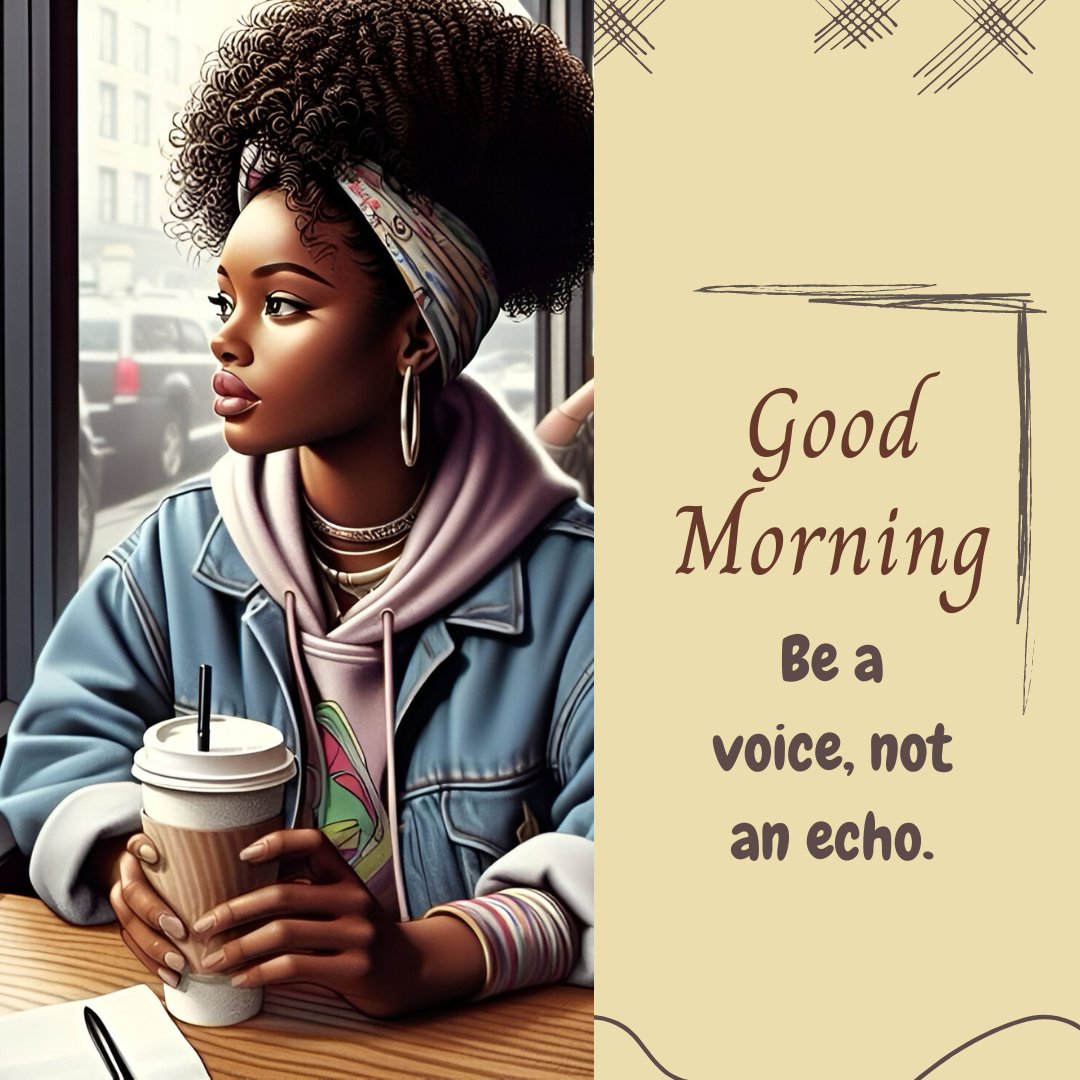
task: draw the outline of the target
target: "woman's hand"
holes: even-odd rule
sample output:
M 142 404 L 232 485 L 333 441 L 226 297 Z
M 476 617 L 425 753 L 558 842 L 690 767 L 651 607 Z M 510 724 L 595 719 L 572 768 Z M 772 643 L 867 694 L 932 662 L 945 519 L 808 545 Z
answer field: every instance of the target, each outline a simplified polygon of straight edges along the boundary
M 561 404 L 552 408 L 536 427 L 535 432 L 540 440 L 549 445 L 560 447 L 569 445 L 575 438 L 581 426 L 594 410 L 594 380 L 590 379 Z
M 469 926 L 450 915 L 401 924 L 388 916 L 329 840 L 317 829 L 274 831 L 248 847 L 240 856 L 253 863 L 283 859 L 283 880 L 218 905 L 192 924 L 197 934 L 215 934 L 251 923 L 262 923 L 230 941 L 203 961 L 206 972 L 230 972 L 234 985 L 249 987 L 289 982 L 312 982 L 336 991 L 358 1009 L 372 1016 L 387 1017 L 479 992 L 484 980 L 483 948 Z
M 183 923 L 161 898 L 146 878 L 142 868 L 142 862 L 153 863 L 160 857 L 151 839 L 140 831 L 129 838 L 116 863 L 109 892 L 109 901 L 121 925 L 121 937 L 131 952 L 151 972 L 173 987 L 178 986 L 179 974 L 187 968 L 186 960 L 175 943 L 186 940 L 188 935 Z

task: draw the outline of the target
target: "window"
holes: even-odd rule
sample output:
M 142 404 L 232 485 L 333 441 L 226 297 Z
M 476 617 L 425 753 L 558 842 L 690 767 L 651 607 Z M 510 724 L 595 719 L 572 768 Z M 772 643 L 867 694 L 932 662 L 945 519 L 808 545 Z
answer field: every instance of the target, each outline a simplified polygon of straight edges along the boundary
M 103 352 L 115 355 L 119 349 L 119 323 L 115 320 L 82 318 L 79 323 L 79 344 L 80 352 Z
M 117 60 L 117 16 L 115 11 L 105 8 L 99 8 L 99 59 L 106 63 L 115 64 Z
M 133 176 L 133 206 L 132 221 L 136 226 L 148 227 L 151 223 L 150 194 L 150 185 L 151 179 L 148 174 L 136 173 Z
M 73 4 L 63 0 L 22 0 L 0 6 L 3 39 L 4 191 L 24 193 L 16 213 L 9 209 L 4 222 L 4 362 L 0 374 L 0 416 L 5 451 L 0 457 L 0 729 L 1 738 L 15 705 L 29 685 L 36 656 L 77 582 L 77 496 L 80 450 L 79 296 L 72 283 L 81 282 L 84 292 L 106 288 L 181 293 L 176 318 L 197 319 L 203 332 L 202 302 L 191 308 L 192 289 L 206 286 L 154 223 L 162 190 L 149 149 L 121 165 L 119 137 L 118 84 L 123 87 L 125 110 L 136 87 L 150 98 L 149 146 L 163 139 L 204 50 L 216 40 L 217 28 L 252 10 L 252 0 L 174 0 L 170 3 Z M 586 338 L 567 323 L 536 331 L 538 411 L 551 396 L 549 367 L 560 367 L 559 379 L 571 382 Z M 587 50 L 591 40 L 583 32 L 592 6 L 563 0 L 524 0 L 542 16 L 560 4 L 571 14 L 564 20 L 573 50 Z M 69 166 L 53 149 L 81 145 L 79 184 L 32 182 Z M 117 355 L 129 332 L 115 323 L 86 329 L 89 344 Z M 93 540 L 103 552 L 120 540 L 130 527 L 127 522 L 102 521 L 99 513 Z M 132 239 L 132 230 L 102 228 L 141 215 L 139 187 L 148 186 L 151 226 Z M 176 259 L 173 263 L 139 263 L 157 237 Z M 87 131 L 80 131 L 77 70 L 85 73 Z M 180 324 L 180 350 L 194 358 L 194 325 Z M 529 382 L 526 366 L 520 362 L 503 379 L 508 387 Z M 205 470 L 220 451 L 208 447 L 192 468 Z M 516 324 L 512 333 L 532 338 L 528 324 Z M 89 20 L 80 38 L 77 15 L 81 8 Z M 124 75 L 112 68 L 104 81 L 102 64 L 117 64 Z M 548 363 L 550 354 L 567 358 L 561 366 Z M 124 137 L 133 130 L 123 117 Z M 518 346 L 503 337 L 509 351 Z
M 99 167 L 98 172 L 98 187 L 99 191 L 98 204 L 98 220 L 102 223 L 115 223 L 117 219 L 117 172 L 114 168 Z
M 134 141 L 140 145 L 150 145 L 150 107 L 151 101 L 149 95 L 136 91 L 134 95 Z
M 196 322 L 181 319 L 179 323 L 181 341 L 180 346 L 182 352 L 194 354 L 205 355 L 208 350 L 207 334 Z
M 133 26 L 133 45 L 134 49 L 133 66 L 135 71 L 139 73 L 148 73 L 150 69 L 150 27 L 137 23 Z
M 174 84 L 180 82 L 180 43 L 176 37 L 170 35 L 165 39 L 164 58 L 164 74 L 167 81 Z
M 132 332 L 132 351 L 136 353 L 175 352 L 179 350 L 179 334 L 176 320 L 171 317 L 152 315 L 135 315 L 133 319 Z
M 99 84 L 99 134 L 106 138 L 115 139 L 117 135 L 117 89 L 114 84 L 103 82 Z

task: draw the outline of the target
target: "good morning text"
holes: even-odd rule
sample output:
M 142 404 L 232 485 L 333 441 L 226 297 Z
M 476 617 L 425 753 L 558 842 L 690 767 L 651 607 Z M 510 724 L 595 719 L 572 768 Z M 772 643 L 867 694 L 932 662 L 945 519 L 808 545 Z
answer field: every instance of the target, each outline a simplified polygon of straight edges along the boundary
M 796 528 L 787 536 L 779 526 L 767 527 L 753 541 L 740 534 L 745 504 L 782 479 L 793 454 L 801 452 L 806 459 L 816 459 L 831 449 L 849 460 L 866 453 L 908 459 L 919 449 L 915 436 L 917 410 L 926 384 L 941 373 L 936 371 L 924 375 L 915 386 L 908 404 L 879 426 L 871 410 L 859 410 L 842 425 L 833 411 L 825 408 L 806 422 L 799 438 L 795 409 L 800 395 L 790 386 L 772 389 L 757 402 L 749 421 L 749 441 L 755 453 L 767 463 L 754 469 L 751 476 L 760 486 L 749 487 L 739 495 L 723 519 L 710 510 L 708 523 L 704 505 L 683 505 L 675 516 L 689 515 L 689 526 L 682 560 L 675 574 L 691 574 L 699 567 L 708 571 L 717 561 L 720 574 L 738 574 L 746 565 L 754 575 L 764 575 L 786 564 L 794 576 L 810 565 L 835 576 L 843 570 L 857 576 L 872 570 L 879 574 L 927 572 L 935 577 L 947 571 L 962 583 L 958 590 L 946 585 L 937 601 L 946 613 L 962 612 L 977 597 L 990 531 L 986 525 L 971 528 L 953 544 L 947 543 L 945 527 L 913 527 L 904 535 L 905 526 L 897 526 L 899 507 L 891 507 L 885 525 L 873 540 L 879 526 L 839 526 L 831 532 L 823 525 Z

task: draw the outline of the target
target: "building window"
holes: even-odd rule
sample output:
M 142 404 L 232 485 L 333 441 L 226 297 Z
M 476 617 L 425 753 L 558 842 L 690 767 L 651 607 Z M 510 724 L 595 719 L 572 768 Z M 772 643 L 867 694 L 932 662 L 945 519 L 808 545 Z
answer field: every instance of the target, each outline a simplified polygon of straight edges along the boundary
M 139 73 L 150 73 L 150 28 L 145 25 L 136 23 L 133 28 L 134 58 L 134 70 Z
M 133 223 L 138 226 L 149 227 L 150 223 L 150 187 L 151 179 L 148 174 L 140 173 L 133 173 Z
M 102 82 L 99 86 L 99 134 L 104 137 L 113 139 L 117 138 L 117 89 L 114 84 Z
M 99 200 L 99 221 L 103 223 L 115 223 L 117 219 L 117 171 L 111 168 L 99 167 L 98 172 Z
M 117 60 L 117 16 L 115 12 L 106 8 L 100 8 L 99 36 L 99 59 L 105 63 L 115 64 Z
M 164 60 L 165 79 L 174 84 L 180 82 L 180 42 L 175 36 L 168 36 L 165 41 Z
M 134 92 L 134 141 L 140 145 L 149 145 L 150 139 L 150 96 L 144 93 Z

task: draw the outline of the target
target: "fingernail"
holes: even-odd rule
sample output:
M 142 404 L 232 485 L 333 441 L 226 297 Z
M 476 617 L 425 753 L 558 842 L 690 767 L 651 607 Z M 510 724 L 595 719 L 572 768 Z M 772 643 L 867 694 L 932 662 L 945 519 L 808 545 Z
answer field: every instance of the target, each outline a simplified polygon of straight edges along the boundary
M 239 859 L 247 861 L 259 857 L 265 854 L 267 849 L 267 844 L 263 841 L 256 841 L 239 852 Z
M 163 958 L 166 964 L 176 972 L 182 972 L 186 966 L 186 962 L 183 956 L 173 951 L 169 951 L 164 954 Z
M 216 917 L 212 914 L 207 914 L 202 916 L 193 924 L 192 929 L 197 933 L 202 933 L 211 929 L 216 923 Z
M 248 978 L 246 974 L 242 973 L 233 976 L 230 980 L 230 984 L 234 987 L 241 987 L 247 985 Z
M 144 843 L 137 847 L 136 854 L 139 859 L 144 862 L 152 865 L 158 862 L 158 853 L 154 847 L 148 844 Z
M 179 985 L 179 977 L 177 973 L 165 968 L 158 968 L 158 974 L 162 981 L 174 988 Z
M 183 939 L 186 935 L 186 931 L 182 923 L 176 916 L 166 913 L 159 916 L 159 925 L 164 933 L 174 939 Z
M 220 949 L 205 957 L 203 962 L 205 967 L 214 967 L 219 965 L 224 959 L 225 954 L 223 949 Z

